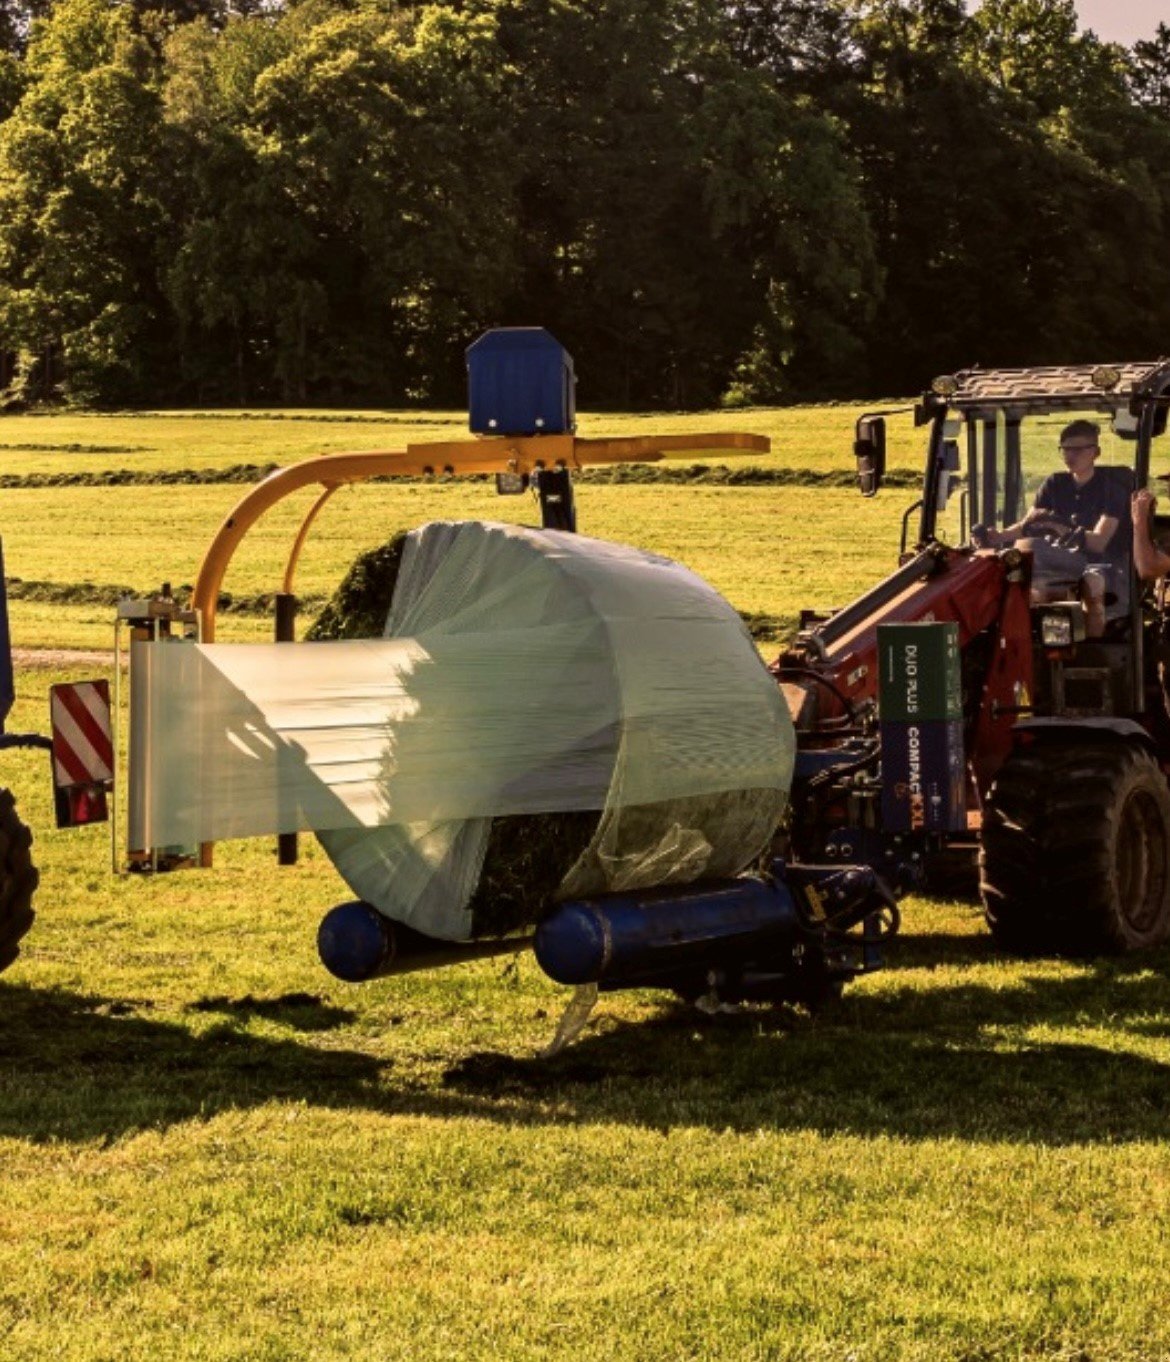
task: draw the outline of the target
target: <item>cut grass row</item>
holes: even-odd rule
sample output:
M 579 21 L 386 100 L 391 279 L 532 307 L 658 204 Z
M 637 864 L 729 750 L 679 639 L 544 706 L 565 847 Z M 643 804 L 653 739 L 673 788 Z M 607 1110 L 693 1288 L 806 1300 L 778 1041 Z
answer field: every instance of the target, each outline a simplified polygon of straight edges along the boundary
M 225 467 L 233 464 L 290 463 L 318 454 L 358 449 L 402 450 L 410 442 L 454 439 L 468 434 L 465 412 L 349 413 L 344 420 L 328 413 L 175 413 L 0 416 L 0 472 L 19 475 L 126 469 L 142 472 Z M 587 437 L 738 430 L 770 436 L 774 445 L 771 456 L 753 456 L 751 462 L 777 467 L 846 468 L 850 465 L 854 422 L 864 407 L 843 405 L 686 414 L 581 414 L 578 433 Z M 891 427 L 891 464 L 918 466 L 923 442 L 905 421 Z
M 105 647 L 111 635 L 110 589 L 126 585 L 143 592 L 192 584 L 205 548 L 243 490 L 217 484 L 272 465 L 343 448 L 401 447 L 411 441 L 451 437 L 465 420 L 459 413 L 362 413 L 353 421 L 325 413 L 180 414 L 13 416 L 1 418 L 3 531 L 8 575 L 36 586 L 13 594 L 12 621 L 15 643 L 27 647 Z M 912 494 L 903 489 L 862 508 L 850 487 L 852 425 L 861 408 L 825 407 L 684 416 L 585 416 L 581 433 L 598 435 L 736 428 L 773 436 L 774 454 L 733 463 L 731 475 L 769 479 L 763 487 L 692 484 L 689 463 L 594 470 L 583 479 L 579 495 L 583 531 L 604 538 L 626 540 L 679 559 L 715 583 L 740 610 L 762 622 L 771 636 L 790 628 L 801 607 L 835 602 L 865 583 L 867 561 L 883 540 L 893 561 L 894 518 Z M 489 481 L 377 484 L 340 493 L 318 521 L 298 575 L 297 590 L 312 602 L 327 597 L 355 556 L 401 529 L 435 518 L 485 518 L 531 522 L 537 514 L 530 498 L 498 498 Z M 248 537 L 224 586 L 238 600 L 277 590 L 295 531 L 313 496 L 307 491 L 272 512 Z M 890 459 L 915 465 L 921 440 L 906 424 L 894 434 Z M 268 636 L 262 620 L 225 617 L 222 637 L 244 639 Z M 74 602 L 52 601 L 53 588 L 79 589 Z M 211 484 L 167 485 L 162 479 L 217 479 Z M 842 579 L 838 555 L 854 563 Z

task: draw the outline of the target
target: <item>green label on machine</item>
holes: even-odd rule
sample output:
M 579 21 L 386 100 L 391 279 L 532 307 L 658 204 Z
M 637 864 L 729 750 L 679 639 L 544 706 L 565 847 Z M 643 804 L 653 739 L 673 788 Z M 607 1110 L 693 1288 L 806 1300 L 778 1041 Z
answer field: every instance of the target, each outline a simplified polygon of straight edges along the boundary
M 882 721 L 938 721 L 962 718 L 962 697 L 958 624 L 953 621 L 880 624 L 877 629 L 879 660 L 879 714 Z

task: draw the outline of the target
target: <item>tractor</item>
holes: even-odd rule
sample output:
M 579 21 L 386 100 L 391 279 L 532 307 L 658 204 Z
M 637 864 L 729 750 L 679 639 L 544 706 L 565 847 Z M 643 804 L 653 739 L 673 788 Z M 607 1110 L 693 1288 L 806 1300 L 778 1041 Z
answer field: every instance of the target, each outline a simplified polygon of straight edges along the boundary
M 920 494 L 904 514 L 898 566 L 889 576 L 842 609 L 804 612 L 798 634 L 772 666 L 796 721 L 799 747 L 787 843 L 801 859 L 869 863 L 903 890 L 919 884 L 945 892 L 976 884 L 993 938 L 1011 952 L 1095 955 L 1157 946 L 1170 935 L 1170 750 L 1168 617 L 1163 590 L 1140 580 L 1134 568 L 1129 493 L 1145 486 L 1170 403 L 1170 360 L 1145 363 L 966 371 L 937 378 L 912 411 L 929 436 Z M 878 696 L 884 635 L 915 622 L 949 623 L 957 644 L 965 791 L 959 819 L 940 831 L 921 815 L 901 818 L 890 794 L 906 727 L 882 721 Z M 1113 480 L 1125 510 L 1106 552 L 1109 589 L 1097 622 L 1082 579 L 1039 582 L 1031 543 L 988 547 L 1025 514 L 1043 477 L 1059 466 L 1058 435 L 1065 423 L 1092 416 L 1108 426 L 1093 476 Z M 862 495 L 874 496 L 886 476 L 886 418 L 899 413 L 873 412 L 858 419 L 854 449 Z

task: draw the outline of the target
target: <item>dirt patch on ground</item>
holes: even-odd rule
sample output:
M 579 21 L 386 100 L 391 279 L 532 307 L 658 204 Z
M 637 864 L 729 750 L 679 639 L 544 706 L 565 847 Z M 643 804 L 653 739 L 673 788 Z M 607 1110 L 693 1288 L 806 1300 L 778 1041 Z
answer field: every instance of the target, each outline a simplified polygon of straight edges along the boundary
M 18 670 L 22 668 L 59 669 L 84 666 L 111 669 L 113 662 L 113 650 L 34 649 L 14 648 L 12 654 L 14 667 Z

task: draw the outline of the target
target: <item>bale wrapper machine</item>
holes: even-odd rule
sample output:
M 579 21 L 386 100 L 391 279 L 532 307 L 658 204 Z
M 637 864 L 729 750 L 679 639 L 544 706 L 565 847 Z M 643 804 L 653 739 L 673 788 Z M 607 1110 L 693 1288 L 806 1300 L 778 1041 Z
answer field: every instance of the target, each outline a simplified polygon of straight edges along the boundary
M 879 871 L 842 860 L 816 865 L 774 855 L 768 835 L 766 847 L 744 847 L 733 874 L 636 885 L 613 892 L 563 897 L 530 929 L 456 940 L 422 931 L 358 899 L 328 912 L 317 935 L 322 960 L 337 977 L 357 981 L 532 947 L 541 966 L 557 982 L 602 988 L 658 987 L 713 1006 L 744 1001 L 819 1003 L 856 974 L 881 965 L 880 940 L 897 926 L 893 898 Z M 313 523 L 338 489 L 377 478 L 493 475 L 501 495 L 532 493 L 539 504 L 542 536 L 570 536 L 579 545 L 573 474 L 584 467 L 676 457 L 766 453 L 770 444 L 763 436 L 718 433 L 585 439 L 576 434 L 572 359 L 547 333 L 533 327 L 490 332 L 468 350 L 472 439 L 410 445 L 403 451 L 367 451 L 320 456 L 276 471 L 248 492 L 228 515 L 208 548 L 189 603 L 163 597 L 121 605 L 119 628 L 130 636 L 130 772 L 136 771 L 136 749 L 152 741 L 144 691 L 156 650 L 214 646 L 221 586 L 234 554 L 252 526 L 281 500 L 308 487 L 319 489 L 294 539 L 275 605 L 275 644 L 293 646 L 296 636 L 295 572 Z M 150 828 L 150 793 L 133 774 L 127 796 L 130 868 L 151 871 L 212 864 L 212 845 L 161 843 Z M 286 829 L 278 837 L 278 860 L 288 866 L 297 858 L 297 833 Z M 791 740 L 791 724 L 782 703 L 774 734 L 778 745 Z M 739 620 L 734 620 L 754 667 L 764 670 Z M 300 643 L 296 649 L 328 649 L 328 643 Z

